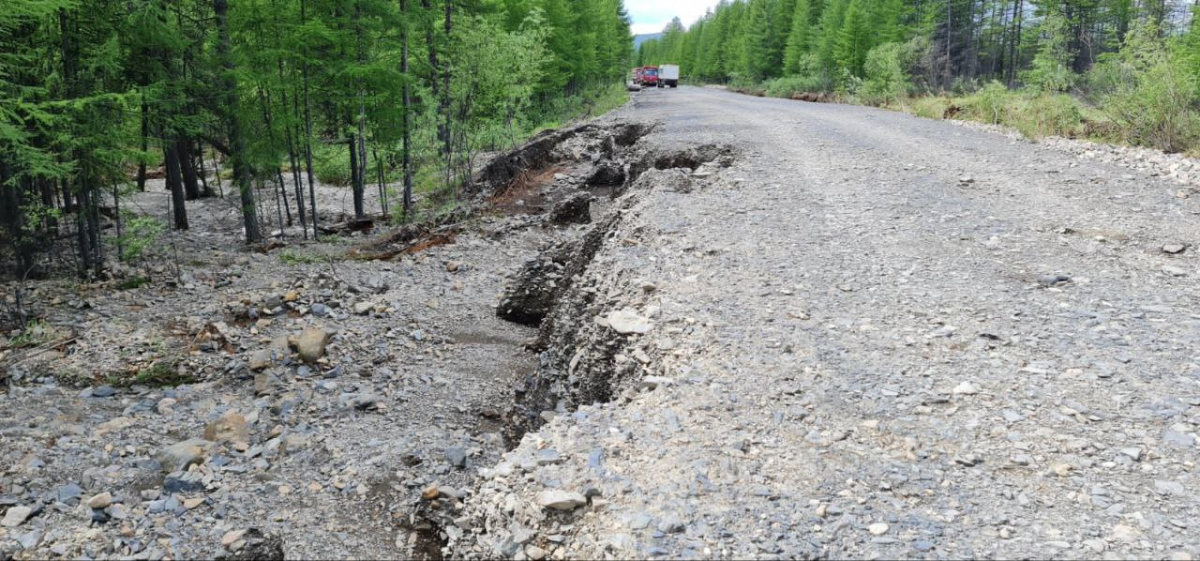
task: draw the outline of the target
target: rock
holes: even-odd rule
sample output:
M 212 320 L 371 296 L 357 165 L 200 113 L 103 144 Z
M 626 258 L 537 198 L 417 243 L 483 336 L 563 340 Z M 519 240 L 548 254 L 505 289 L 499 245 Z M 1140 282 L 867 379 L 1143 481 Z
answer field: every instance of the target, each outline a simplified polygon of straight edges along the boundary
M 683 520 L 678 516 L 674 514 L 669 514 L 661 519 L 657 527 L 660 532 L 667 533 L 679 533 L 685 530 L 686 526 Z
M 1141 448 L 1135 447 L 1126 447 L 1119 450 L 1121 454 L 1130 458 L 1135 461 L 1140 461 L 1143 452 Z
M 530 545 L 525 547 L 525 551 L 526 557 L 534 561 L 539 561 L 545 558 L 549 553 L 545 550 L 537 546 Z
M 299 337 L 297 345 L 300 358 L 306 362 L 315 362 L 325 356 L 327 344 L 330 336 L 328 332 L 321 328 L 316 326 L 306 328 Z
M 540 492 L 537 496 L 537 502 L 541 507 L 556 510 L 571 510 L 579 506 L 587 504 L 587 499 L 580 493 L 554 489 Z
M 890 526 L 886 523 L 873 523 L 868 528 L 869 533 L 876 536 L 880 536 L 885 534 L 889 532 Z
M 43 534 L 39 531 L 35 530 L 19 536 L 18 535 L 17 540 L 23 550 L 30 550 L 35 548 L 40 542 Z
M 587 180 L 587 185 L 592 186 L 614 187 L 621 186 L 626 181 L 626 174 L 622 167 L 609 163 L 605 163 L 598 166 Z
M 1171 254 L 1180 254 L 1184 252 L 1187 248 L 1184 244 L 1174 243 L 1168 243 L 1170 244 L 1163 245 L 1161 249 L 1164 253 Z
M 589 195 L 585 193 L 579 193 L 564 200 L 555 205 L 550 214 L 550 219 L 553 224 L 587 224 L 591 222 L 590 205 L 593 198 Z
M 202 463 L 214 443 L 203 439 L 193 438 L 167 447 L 161 450 L 155 455 L 155 459 L 161 467 L 163 471 L 168 473 L 185 470 L 192 465 Z
M 110 397 L 116 394 L 116 389 L 110 386 L 106 385 L 102 385 L 93 389 L 91 393 L 91 397 L 101 398 L 105 398 Z
M 356 315 L 366 315 L 370 313 L 375 307 L 373 303 L 365 301 L 356 303 L 353 307 L 353 310 Z
M 449 272 L 453 273 L 459 271 L 461 267 L 461 264 L 455 261 L 448 261 L 445 265 L 445 269 Z
M 464 449 L 460 447 L 451 447 L 446 449 L 445 456 L 448 462 L 454 467 L 463 468 L 466 466 L 466 453 Z
M 32 508 L 23 506 L 15 506 L 9 508 L 0 523 L 0 527 L 13 528 L 21 525 L 29 518 L 33 511 Z
M 108 507 L 112 504 L 113 498 L 111 494 L 106 492 L 95 495 L 87 500 L 87 506 L 93 509 L 104 509 Z
M 1175 495 L 1179 496 L 1187 494 L 1184 486 L 1178 482 L 1163 480 L 1154 480 L 1154 488 L 1157 493 L 1161 495 Z
M 228 411 L 219 419 L 206 425 L 204 433 L 204 438 L 209 441 L 218 443 L 225 442 L 248 444 L 250 440 L 248 425 L 245 416 L 236 411 Z
M 296 302 L 299 298 L 299 292 L 292 290 L 294 291 L 289 291 L 284 294 L 283 299 L 284 302 Z
M 437 498 L 441 494 L 437 485 L 431 485 L 424 489 L 421 494 L 422 499 L 431 501 Z
M 195 493 L 204 491 L 206 487 L 201 474 L 197 472 L 189 472 L 178 471 L 168 474 L 164 479 L 163 486 L 164 492 L 168 494 L 185 493 Z
M 1069 283 L 1071 282 L 1071 277 L 1064 275 L 1042 275 L 1037 278 L 1037 283 L 1041 286 L 1047 288 Z
M 68 504 L 80 498 L 83 491 L 81 487 L 73 482 L 60 487 L 57 491 L 57 501 Z
M 1067 477 L 1074 468 L 1073 466 L 1067 463 L 1058 461 L 1050 463 L 1050 468 L 1052 472 L 1061 477 Z
M 228 547 L 241 540 L 246 533 L 246 530 L 233 530 L 225 533 L 222 537 L 220 542 L 223 547 Z
M 964 381 L 958 385 L 952 390 L 955 395 L 974 395 L 979 393 L 979 391 L 970 381 Z
M 281 382 L 278 377 L 271 373 L 267 372 L 260 372 L 254 375 L 254 387 L 256 395 L 262 396 L 270 394 L 277 388 L 281 386 Z
M 321 303 L 313 304 L 310 310 L 312 315 L 319 317 L 327 317 L 333 312 L 328 305 Z
M 647 318 L 640 315 L 637 311 L 630 308 L 624 308 L 620 310 L 610 312 L 605 318 L 607 325 L 615 331 L 621 334 L 643 334 L 649 332 L 653 327 L 652 322 Z
M 249 360 L 249 367 L 251 370 L 256 372 L 264 370 L 272 365 L 273 357 L 273 352 L 269 349 L 260 349 L 252 354 Z
M 963 176 L 958 179 L 959 183 L 963 185 L 967 185 L 975 183 L 975 179 L 969 176 Z

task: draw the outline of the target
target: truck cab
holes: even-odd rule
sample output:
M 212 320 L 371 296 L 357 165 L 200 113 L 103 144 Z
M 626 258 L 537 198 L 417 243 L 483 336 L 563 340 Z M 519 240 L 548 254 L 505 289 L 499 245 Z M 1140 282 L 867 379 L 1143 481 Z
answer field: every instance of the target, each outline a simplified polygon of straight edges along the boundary
M 658 67 L 654 66 L 646 66 L 642 68 L 642 85 L 655 87 L 658 86 Z

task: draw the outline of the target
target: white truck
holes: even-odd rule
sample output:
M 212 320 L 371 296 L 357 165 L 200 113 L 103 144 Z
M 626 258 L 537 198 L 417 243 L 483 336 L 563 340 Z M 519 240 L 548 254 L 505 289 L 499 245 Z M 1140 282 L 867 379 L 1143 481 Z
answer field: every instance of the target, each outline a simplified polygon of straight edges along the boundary
M 662 65 L 659 69 L 659 78 L 658 83 L 659 87 L 669 87 L 674 88 L 678 87 L 679 79 L 679 66 L 675 65 Z

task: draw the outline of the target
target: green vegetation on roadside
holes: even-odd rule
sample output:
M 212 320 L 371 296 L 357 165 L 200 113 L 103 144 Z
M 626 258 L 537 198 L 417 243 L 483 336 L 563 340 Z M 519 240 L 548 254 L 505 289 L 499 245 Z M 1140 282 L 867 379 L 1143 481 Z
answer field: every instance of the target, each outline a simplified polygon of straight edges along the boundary
M 686 81 L 723 84 L 738 92 L 784 98 L 836 101 L 894 108 L 925 117 L 964 119 L 1009 126 L 1032 138 L 1049 135 L 1086 138 L 1180 152 L 1200 152 L 1200 22 L 1188 4 L 1170 2 L 1137 4 L 1122 0 L 1003 1 L 997 0 L 734 0 L 720 3 L 715 10 L 686 29 L 678 19 L 668 25 L 660 39 L 643 42 L 638 54 L 639 64 L 679 64 Z

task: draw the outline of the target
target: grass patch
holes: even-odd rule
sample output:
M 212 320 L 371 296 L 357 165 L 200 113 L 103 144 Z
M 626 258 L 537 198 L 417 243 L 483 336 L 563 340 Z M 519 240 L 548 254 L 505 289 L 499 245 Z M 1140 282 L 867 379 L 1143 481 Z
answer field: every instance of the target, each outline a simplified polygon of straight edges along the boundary
M 277 256 L 282 263 L 292 266 L 303 264 L 312 264 L 322 262 L 321 258 L 313 255 L 300 253 L 290 249 L 286 249 Z
M 42 320 L 33 320 L 22 330 L 9 338 L 7 347 L 11 349 L 34 347 L 50 342 L 56 339 L 60 336 L 60 332 L 56 328 Z
M 125 279 L 118 283 L 117 288 L 122 291 L 127 290 L 131 290 L 143 287 L 150 282 L 150 278 L 146 276 L 137 276 Z

